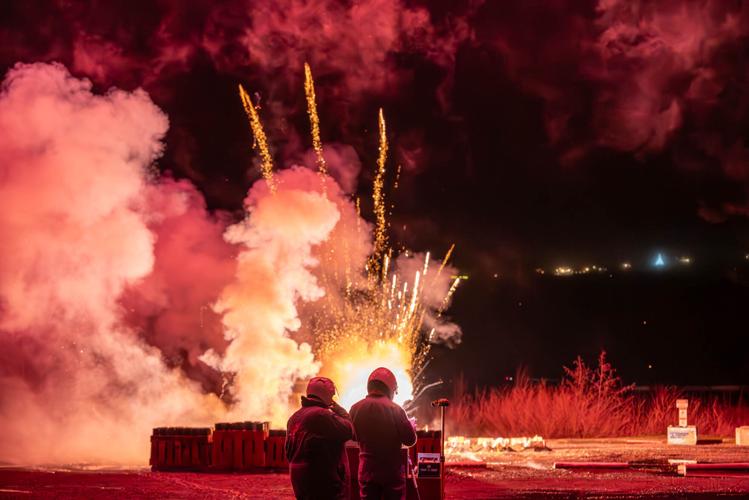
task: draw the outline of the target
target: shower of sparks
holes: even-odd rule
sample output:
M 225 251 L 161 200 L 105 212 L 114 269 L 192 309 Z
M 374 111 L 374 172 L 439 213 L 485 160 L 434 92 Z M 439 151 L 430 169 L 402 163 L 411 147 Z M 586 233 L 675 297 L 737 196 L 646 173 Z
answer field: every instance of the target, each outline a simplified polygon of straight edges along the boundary
M 239 92 L 242 103 L 249 120 L 254 139 L 253 148 L 257 147 L 260 153 L 262 174 L 268 185 L 271 192 L 275 192 L 275 182 L 273 174 L 273 160 L 268 147 L 267 139 L 260 120 L 259 115 L 248 94 L 241 84 L 239 86 Z
M 353 403 L 366 392 L 366 376 L 376 366 L 387 366 L 396 374 L 400 389 L 400 396 L 395 400 L 401 404 L 418 394 L 422 394 L 424 387 L 418 379 L 430 351 L 429 339 L 434 337 L 434 330 L 424 335 L 424 320 L 430 308 L 422 302 L 426 290 L 433 286 L 439 274 L 446 264 L 454 245 L 445 256 L 438 271 L 430 270 L 430 252 L 425 255 L 423 266 L 409 279 L 400 278 L 393 264 L 392 249 L 386 249 L 379 272 L 368 268 L 368 278 L 355 285 L 350 282 L 346 284 L 346 299 L 342 302 L 329 295 L 321 299 L 323 305 L 322 312 L 315 317 L 311 326 L 315 339 L 315 349 L 318 359 L 323 360 L 323 373 L 335 380 L 339 388 L 342 403 Z M 459 280 L 454 281 L 438 310 L 433 312 L 439 317 L 458 286 Z
M 379 140 L 379 151 L 377 163 L 377 170 L 373 187 L 373 202 L 375 218 L 374 250 L 371 261 L 371 266 L 375 274 L 379 269 L 380 263 L 387 244 L 386 210 L 384 194 L 384 185 L 388 147 L 386 127 L 383 111 L 380 107 L 378 118 Z
M 305 76 L 305 81 L 304 85 L 307 104 L 307 108 L 310 122 L 313 148 L 315 152 L 318 170 L 324 179 L 327 174 L 327 165 L 323 155 L 323 148 L 320 133 L 320 124 L 317 111 L 316 100 L 313 76 L 309 65 L 305 62 L 304 66 Z

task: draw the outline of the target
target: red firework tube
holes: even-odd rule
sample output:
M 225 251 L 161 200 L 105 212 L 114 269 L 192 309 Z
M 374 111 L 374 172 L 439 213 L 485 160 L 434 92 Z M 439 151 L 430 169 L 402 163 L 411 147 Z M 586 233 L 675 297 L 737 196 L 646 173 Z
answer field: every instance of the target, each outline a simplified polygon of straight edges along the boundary
M 233 423 L 229 423 L 224 430 L 224 444 L 222 456 L 222 459 L 226 470 L 230 470 L 234 468 L 234 459 L 235 431 Z
M 253 441 L 253 464 L 259 467 L 266 467 L 265 443 L 269 436 L 270 422 L 258 422 L 254 432 Z
M 239 434 L 235 449 L 235 468 L 244 471 L 250 470 L 252 464 L 248 453 L 248 449 L 251 448 L 252 426 L 252 422 L 243 422 Z
M 170 468 L 174 466 L 175 462 L 175 428 L 167 428 L 166 435 L 164 436 L 165 440 L 166 450 L 166 454 L 164 466 Z
M 553 465 L 555 469 L 625 469 L 629 467 L 629 462 L 557 462 Z
M 153 470 L 157 470 L 158 462 L 159 428 L 154 428 L 152 434 L 150 438 L 151 447 L 150 448 L 150 453 L 149 464 Z
M 234 423 L 230 431 L 232 444 L 232 450 L 231 461 L 233 470 L 243 470 L 245 465 L 244 463 L 243 446 L 244 437 L 246 433 L 244 423 Z
M 288 468 L 288 462 L 285 455 L 285 446 L 286 430 L 270 430 L 268 438 L 266 441 L 266 466 L 274 468 Z
M 265 442 L 268 437 L 269 431 L 269 423 L 265 422 L 245 422 L 245 427 L 246 431 L 243 437 L 243 462 L 247 468 L 265 467 L 266 463 L 265 446 Z
M 151 456 L 149 462 L 153 471 L 161 470 L 165 463 L 166 447 L 163 434 L 164 434 L 165 430 L 164 428 L 154 428 L 151 438 Z
M 166 464 L 166 456 L 167 452 L 166 445 L 166 439 L 164 435 L 167 429 L 161 429 L 161 433 L 159 435 L 158 446 L 159 444 L 158 455 L 156 461 L 156 466 L 160 471 Z
M 719 480 L 729 478 L 734 478 L 741 479 L 746 481 L 748 475 L 746 471 L 738 471 L 701 470 L 697 471 L 690 471 L 688 474 L 689 477 L 694 478 L 698 477 L 703 478 L 710 478 Z
M 212 463 L 212 428 L 203 428 L 203 435 L 200 442 L 200 457 L 201 467 L 205 470 L 211 467 Z
M 193 430 L 191 455 L 191 463 L 193 468 L 199 470 L 205 470 L 210 464 L 210 457 L 208 453 L 209 447 L 209 437 L 211 430 L 210 428 L 197 428 Z
M 694 471 L 743 471 L 749 473 L 749 462 L 732 462 L 730 463 L 707 463 L 685 464 L 683 465 L 687 472 Z
M 226 470 L 231 467 L 231 463 L 230 459 L 231 455 L 231 442 L 228 433 L 228 423 L 216 423 L 213 435 L 212 458 L 213 467 L 218 470 Z
M 183 438 L 182 434 L 181 429 L 177 428 L 175 431 L 173 436 L 171 436 L 172 445 L 174 450 L 172 466 L 178 468 L 182 466 L 183 456 Z
M 193 468 L 198 468 L 202 466 L 201 453 L 201 442 L 204 437 L 200 429 L 194 429 L 190 438 L 190 466 Z

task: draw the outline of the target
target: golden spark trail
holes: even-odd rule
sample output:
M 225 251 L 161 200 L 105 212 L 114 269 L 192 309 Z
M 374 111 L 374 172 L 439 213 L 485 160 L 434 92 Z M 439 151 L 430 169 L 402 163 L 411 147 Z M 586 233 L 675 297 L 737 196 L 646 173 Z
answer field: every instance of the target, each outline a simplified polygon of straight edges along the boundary
M 436 277 L 440 276 L 443 270 L 446 266 L 454 250 L 455 246 L 455 244 L 453 243 L 446 254 L 436 274 Z
M 327 174 L 327 165 L 323 155 L 323 149 L 320 132 L 320 126 L 319 117 L 317 112 L 314 82 L 311 70 L 309 65 L 305 62 L 304 66 L 305 76 L 305 81 L 304 85 L 308 112 L 310 122 L 313 147 L 316 155 L 318 171 L 322 175 L 324 179 Z
M 455 292 L 462 278 L 457 277 L 453 282 L 448 292 L 443 300 L 443 302 L 438 312 L 438 315 L 441 315 L 444 310 L 447 306 L 452 296 Z
M 263 129 L 258 113 L 251 100 L 248 94 L 241 84 L 239 84 L 239 93 L 245 111 L 248 117 L 255 142 L 253 146 L 258 146 L 261 159 L 261 167 L 262 173 L 272 193 L 275 193 L 276 188 L 273 173 L 273 160 L 268 147 L 267 138 Z
M 373 189 L 373 199 L 374 211 L 376 220 L 375 231 L 374 251 L 372 257 L 372 268 L 376 277 L 384 250 L 387 244 L 386 221 L 386 210 L 383 191 L 386 167 L 388 147 L 386 131 L 386 125 L 382 108 L 380 108 L 378 117 L 379 139 L 379 154 L 377 162 L 377 171 L 374 182 Z
M 361 222 L 360 224 L 361 216 L 361 209 L 360 198 L 356 196 L 355 203 L 355 208 L 357 217 L 356 218 L 356 231 L 358 237 L 361 233 Z

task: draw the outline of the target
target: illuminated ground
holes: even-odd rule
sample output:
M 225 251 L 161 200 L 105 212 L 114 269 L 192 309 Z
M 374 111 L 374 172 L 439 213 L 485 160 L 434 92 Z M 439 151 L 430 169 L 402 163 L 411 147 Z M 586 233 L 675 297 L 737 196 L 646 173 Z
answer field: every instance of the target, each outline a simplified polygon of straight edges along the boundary
M 485 455 L 488 464 L 486 468 L 452 468 L 448 474 L 446 490 L 448 498 L 461 499 L 534 498 L 540 495 L 562 498 L 588 497 L 593 498 L 713 498 L 717 496 L 749 497 L 749 475 L 715 475 L 704 477 L 681 477 L 651 468 L 625 472 L 576 472 L 552 469 L 553 462 L 567 460 L 646 461 L 655 462 L 673 458 L 695 459 L 714 462 L 749 461 L 749 448 L 740 448 L 730 444 L 704 445 L 693 447 L 668 447 L 659 439 L 617 439 L 613 440 L 555 440 L 548 443 L 553 451 L 537 452 L 531 451 Z M 179 498 L 293 498 L 286 474 L 236 474 L 154 473 L 143 470 L 118 470 L 98 471 L 0 468 L 0 497 L 87 498 L 120 498 L 124 497 Z

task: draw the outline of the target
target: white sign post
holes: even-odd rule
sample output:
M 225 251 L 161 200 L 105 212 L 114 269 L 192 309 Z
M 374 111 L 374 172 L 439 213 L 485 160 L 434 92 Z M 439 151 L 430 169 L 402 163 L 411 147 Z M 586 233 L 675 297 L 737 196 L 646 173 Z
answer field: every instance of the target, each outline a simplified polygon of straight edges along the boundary
M 736 428 L 736 445 L 743 446 L 749 446 L 749 426 L 742 426 Z
M 688 407 L 688 399 L 678 399 L 676 402 L 676 407 L 679 413 L 678 426 L 669 426 L 667 432 L 667 443 L 671 445 L 697 445 L 697 434 L 696 427 L 688 425 L 687 413 Z

